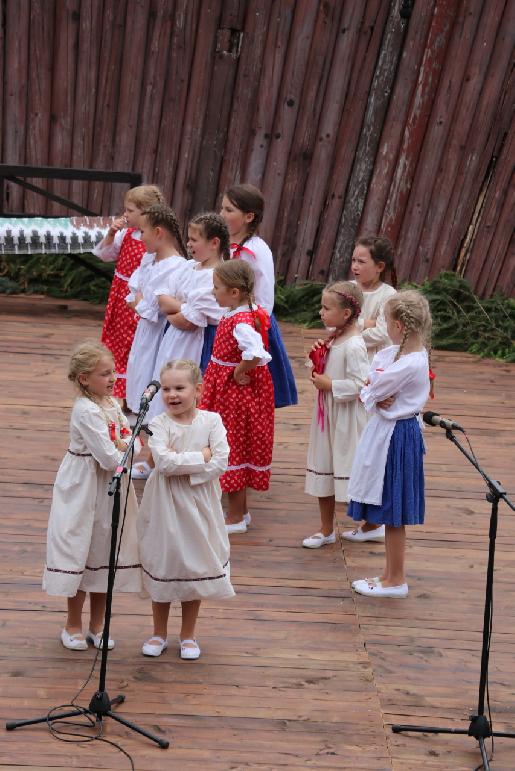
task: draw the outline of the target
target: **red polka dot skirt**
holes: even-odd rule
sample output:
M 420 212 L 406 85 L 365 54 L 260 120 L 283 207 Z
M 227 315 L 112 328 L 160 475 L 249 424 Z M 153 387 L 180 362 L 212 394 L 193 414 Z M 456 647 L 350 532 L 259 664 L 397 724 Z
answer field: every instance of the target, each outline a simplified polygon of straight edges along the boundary
M 118 398 L 125 398 L 126 392 L 126 373 L 127 363 L 138 321 L 138 317 L 125 301 L 128 291 L 128 280 L 133 272 L 138 268 L 145 250 L 143 242 L 132 238 L 133 228 L 129 228 L 123 238 L 113 280 L 108 299 L 101 339 L 103 343 L 113 354 L 117 379 L 113 391 L 113 395 Z
M 253 326 L 252 313 L 241 312 L 222 319 L 218 327 L 213 347 L 212 358 L 205 372 L 201 408 L 219 413 L 226 429 L 230 452 L 227 471 L 219 478 L 223 492 L 234 492 L 248 487 L 258 490 L 267 490 L 269 486 L 272 458 L 274 431 L 274 389 L 268 366 L 259 366 L 249 372 L 250 381 L 248 385 L 238 385 L 233 377 L 235 367 L 241 360 L 241 352 L 232 331 L 238 323 L 248 323 Z

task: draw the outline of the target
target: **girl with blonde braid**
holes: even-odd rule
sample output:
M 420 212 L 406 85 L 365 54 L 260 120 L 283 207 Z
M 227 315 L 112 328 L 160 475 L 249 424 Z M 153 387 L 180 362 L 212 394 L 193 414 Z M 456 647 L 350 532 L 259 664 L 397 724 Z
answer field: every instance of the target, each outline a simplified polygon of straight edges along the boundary
M 347 489 L 354 454 L 360 437 L 366 423 L 366 412 L 358 397 L 367 377 L 369 366 L 366 346 L 358 327 L 358 321 L 363 301 L 363 295 L 356 283 L 339 281 L 328 285 L 322 293 L 320 316 L 325 326 L 335 330 L 322 345 L 323 350 L 328 350 L 323 373 L 313 369 L 312 381 L 318 393 L 311 424 L 306 472 L 305 492 L 318 498 L 321 521 L 320 531 L 303 540 L 303 547 L 315 549 L 335 542 L 334 525 L 335 501 L 348 502 Z M 322 348 L 318 344 L 313 348 Z
M 48 594 L 67 597 L 68 617 L 60 636 L 63 646 L 71 650 L 86 650 L 89 642 L 100 648 L 104 618 L 110 545 L 112 499 L 107 495 L 108 485 L 121 459 L 131 433 L 127 420 L 112 395 L 116 379 L 113 357 L 103 345 L 95 342 L 84 342 L 77 347 L 71 357 L 68 376 L 79 392 L 71 413 L 69 447 L 59 468 L 54 485 L 47 535 L 47 551 L 43 587 Z M 137 502 L 132 486 L 124 475 L 122 479 L 122 501 L 128 493 L 126 517 L 117 537 L 121 542 L 114 588 L 121 591 L 137 592 L 141 590 L 141 567 L 139 562 L 136 530 Z M 83 635 L 82 610 L 87 592 L 90 593 L 90 629 Z M 114 647 L 114 641 L 109 639 L 108 648 Z
M 385 525 L 386 566 L 382 576 L 353 581 L 353 589 L 360 594 L 376 597 L 405 598 L 408 594 L 405 570 L 406 525 L 423 524 L 425 512 L 423 458 L 425 452 L 420 414 L 430 394 L 430 372 L 428 353 L 430 347 L 431 317 L 427 299 L 412 289 L 397 294 L 385 303 L 385 315 L 388 333 L 394 344 L 382 350 L 374 357 L 368 383 L 361 391 L 361 398 L 367 411 L 372 415 L 363 433 L 354 458 L 349 486 L 350 503 L 348 513 L 354 519 Z

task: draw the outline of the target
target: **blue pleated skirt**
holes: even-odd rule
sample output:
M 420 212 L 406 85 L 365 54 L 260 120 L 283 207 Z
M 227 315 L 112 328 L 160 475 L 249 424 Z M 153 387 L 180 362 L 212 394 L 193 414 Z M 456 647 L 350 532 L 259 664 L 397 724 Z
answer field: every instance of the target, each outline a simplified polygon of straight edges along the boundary
M 275 316 L 271 314 L 271 326 L 269 332 L 269 352 L 272 358 L 268 365 L 273 380 L 275 405 L 276 408 L 284 407 L 297 404 L 298 398 L 296 386 L 291 366 L 280 332 Z
M 200 365 L 201 372 L 204 374 L 211 358 L 214 341 L 217 329 L 217 325 L 208 324 L 204 330 L 204 337 Z
M 403 525 L 423 524 L 425 509 L 423 459 L 425 452 L 421 429 L 416 417 L 397 421 L 390 441 L 385 470 L 382 501 L 380 505 L 365 504 L 351 500 L 348 509 L 348 515 L 356 521 L 365 520 L 372 524 L 383 524 L 395 527 Z

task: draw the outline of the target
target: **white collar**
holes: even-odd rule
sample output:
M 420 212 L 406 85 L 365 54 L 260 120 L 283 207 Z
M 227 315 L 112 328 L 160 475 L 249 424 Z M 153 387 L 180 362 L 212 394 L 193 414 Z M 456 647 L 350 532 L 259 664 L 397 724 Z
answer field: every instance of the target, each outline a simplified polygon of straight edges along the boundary
M 238 313 L 251 311 L 250 310 L 250 308 L 248 304 L 244 305 L 242 305 L 235 309 L 230 311 L 226 311 L 224 314 L 225 317 L 230 317 Z M 257 305 L 253 304 L 252 308 L 253 310 L 257 310 Z

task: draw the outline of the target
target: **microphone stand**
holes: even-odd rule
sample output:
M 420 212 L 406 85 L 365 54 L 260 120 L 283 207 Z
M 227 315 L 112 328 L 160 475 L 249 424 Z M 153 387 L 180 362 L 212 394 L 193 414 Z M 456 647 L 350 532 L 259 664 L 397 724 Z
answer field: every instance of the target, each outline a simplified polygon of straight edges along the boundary
M 169 741 L 155 735 L 112 711 L 112 707 L 125 702 L 125 697 L 122 693 L 111 700 L 106 690 L 106 674 L 107 668 L 109 631 L 111 618 L 112 599 L 116 568 L 117 536 L 118 532 L 120 509 L 120 489 L 122 476 L 127 470 L 127 459 L 132 451 L 135 440 L 143 428 L 143 424 L 149 408 L 150 399 L 142 401 L 139 413 L 129 443 L 108 487 L 108 495 L 113 497 L 112 521 L 105 617 L 102 637 L 101 660 L 98 689 L 92 697 L 88 709 L 78 708 L 57 714 L 24 720 L 6 722 L 6 730 L 13 730 L 20 727 L 42 723 L 48 723 L 82 715 L 95 715 L 97 723 L 102 723 L 104 718 L 109 717 L 120 723 L 133 731 L 146 737 L 164 749 L 169 748 Z
M 488 489 L 486 500 L 491 503 L 491 511 L 489 531 L 489 546 L 487 570 L 484 613 L 483 632 L 480 676 L 477 713 L 470 715 L 470 724 L 468 729 L 396 724 L 392 726 L 392 732 L 397 733 L 403 732 L 459 734 L 472 736 L 478 741 L 482 759 L 483 771 L 491 771 L 485 745 L 485 738 L 492 737 L 515 738 L 515 733 L 493 731 L 484 709 L 485 705 L 485 693 L 487 688 L 490 647 L 490 637 L 493 609 L 493 584 L 496 536 L 498 519 L 498 506 L 501 499 L 515 512 L 515 507 L 508 498 L 505 491 L 500 482 L 492 480 L 482 469 L 475 458 L 460 443 L 450 429 L 446 429 L 446 436 L 460 451 L 477 470 L 486 482 Z

